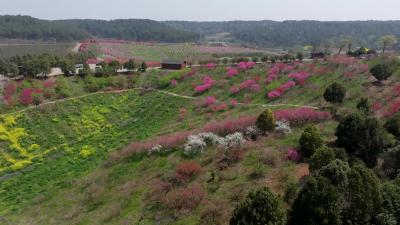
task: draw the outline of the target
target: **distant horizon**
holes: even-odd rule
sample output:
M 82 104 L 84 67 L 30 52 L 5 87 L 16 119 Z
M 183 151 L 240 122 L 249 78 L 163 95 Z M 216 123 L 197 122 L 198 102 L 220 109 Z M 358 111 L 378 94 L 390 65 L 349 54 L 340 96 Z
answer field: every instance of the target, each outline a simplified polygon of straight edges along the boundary
M 294 21 L 298 22 L 305 21 L 328 22 L 369 22 L 373 21 L 378 22 L 383 22 L 400 21 L 400 19 L 393 19 L 383 20 L 375 19 L 353 20 L 326 20 L 304 19 L 297 19 L 295 20 L 291 19 L 281 20 L 263 19 L 255 20 L 257 19 L 251 20 L 217 20 L 203 20 L 205 21 L 197 20 L 157 20 L 149 18 L 116 18 L 112 19 L 90 18 L 73 18 L 53 19 L 49 19 L 36 17 L 31 15 L 15 14 L 0 14 L 0 16 L 25 16 L 30 17 L 41 20 L 50 21 L 71 20 L 99 20 L 104 21 L 125 20 L 151 20 L 161 22 L 173 21 L 188 22 L 243 22 L 258 22 L 262 21 L 283 22 Z
M 148 0 L 144 1 L 134 0 L 115 0 L 111 2 L 102 0 L 87 0 L 83 1 L 79 0 L 37 0 L 33 1 L 21 0 L 0 0 L 4 2 L 0 10 L 0 15 L 29 15 L 33 17 L 48 20 L 81 19 L 88 19 L 109 20 L 134 18 L 141 19 L 147 19 L 159 21 L 182 21 L 205 22 L 244 21 L 253 21 L 268 20 L 280 22 L 289 20 L 296 21 L 306 20 L 317 21 L 339 21 L 393 21 L 400 20 L 400 14 L 397 12 L 400 7 L 400 1 L 396 0 L 382 0 L 378 2 L 375 0 L 354 0 L 350 1 L 346 0 L 327 1 L 303 0 L 283 0 L 279 1 L 265 0 L 248 0 L 244 2 L 232 0 L 205 0 L 201 1 L 181 0 L 170 0 L 167 2 L 160 2 L 160 0 Z

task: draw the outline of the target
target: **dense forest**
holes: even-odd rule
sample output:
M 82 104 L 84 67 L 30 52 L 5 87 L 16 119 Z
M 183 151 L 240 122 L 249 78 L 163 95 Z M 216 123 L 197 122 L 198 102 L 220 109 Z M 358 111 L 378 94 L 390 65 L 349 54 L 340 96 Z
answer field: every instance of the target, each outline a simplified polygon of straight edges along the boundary
M 361 21 L 339 22 L 301 21 L 289 21 L 279 22 L 266 20 L 262 21 L 240 21 L 218 22 L 203 22 L 169 21 L 161 22 L 150 20 L 136 19 L 114 20 L 109 21 L 101 20 L 58 20 L 52 21 L 36 19 L 28 16 L 0 16 L 0 38 L 12 38 L 38 40 L 73 41 L 89 38 L 105 38 L 141 41 L 176 42 L 194 42 L 199 41 L 201 37 L 218 33 L 228 33 L 232 40 L 246 44 L 256 45 L 262 47 L 291 47 L 309 45 L 324 47 L 336 47 L 345 41 L 350 42 L 354 46 L 367 46 L 376 49 L 379 45 L 378 41 L 381 36 L 388 35 L 400 36 L 400 21 Z
M 170 21 L 164 22 L 172 27 L 188 31 L 200 33 L 204 35 L 227 32 L 235 39 L 242 42 L 255 44 L 265 47 L 288 47 L 308 45 L 315 45 L 324 46 L 328 45 L 331 47 L 339 45 L 344 41 L 351 41 L 353 45 L 360 46 L 379 47 L 378 39 L 384 35 L 400 35 L 400 21 L 361 21 L 339 22 L 301 21 L 286 21 L 282 22 L 270 21 L 241 21 L 219 22 L 198 22 Z
M 135 19 L 106 21 L 102 20 L 59 20 L 53 21 L 41 20 L 26 16 L 0 16 L 0 38 L 5 38 L 14 39 L 12 38 L 37 40 L 74 41 L 92 37 L 101 38 L 105 38 L 122 39 L 138 41 L 182 42 L 195 41 L 200 37 L 197 34 L 190 32 L 175 29 L 156 21 Z

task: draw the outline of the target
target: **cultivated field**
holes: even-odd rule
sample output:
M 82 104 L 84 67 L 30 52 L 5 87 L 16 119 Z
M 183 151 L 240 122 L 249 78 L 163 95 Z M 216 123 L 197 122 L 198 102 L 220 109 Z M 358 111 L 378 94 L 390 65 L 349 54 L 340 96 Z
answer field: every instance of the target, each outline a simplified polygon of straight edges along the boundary
M 0 58 L 5 56 L 5 58 L 14 56 L 18 55 L 35 54 L 49 53 L 58 54 L 64 54 L 71 53 L 72 49 L 75 44 L 73 43 L 57 43 L 37 42 L 18 40 L 0 40 Z
M 174 59 L 185 60 L 193 62 L 211 60 L 217 56 L 231 56 L 247 54 L 263 54 L 272 53 L 260 50 L 248 48 L 238 47 L 212 46 L 192 44 L 188 43 L 176 44 L 148 43 L 128 42 L 98 41 L 93 43 L 91 49 L 98 49 L 103 55 L 103 57 L 108 55 L 113 57 L 123 59 L 133 58 L 140 61 L 155 62 L 159 62 L 166 59 Z

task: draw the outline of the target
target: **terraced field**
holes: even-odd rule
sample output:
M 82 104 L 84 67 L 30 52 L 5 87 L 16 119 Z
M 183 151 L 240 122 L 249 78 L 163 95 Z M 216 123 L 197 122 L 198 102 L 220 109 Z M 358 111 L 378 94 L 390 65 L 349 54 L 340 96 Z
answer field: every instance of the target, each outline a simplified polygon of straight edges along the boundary
M 173 44 L 151 43 L 123 43 L 101 42 L 97 42 L 96 44 L 102 53 L 106 55 L 110 55 L 114 57 L 126 59 L 127 58 L 134 58 L 140 61 L 157 62 L 167 59 L 176 59 L 194 62 L 202 60 L 210 60 L 214 58 L 214 55 L 235 55 L 257 53 L 267 53 L 261 50 L 239 47 L 207 46 L 192 44 Z

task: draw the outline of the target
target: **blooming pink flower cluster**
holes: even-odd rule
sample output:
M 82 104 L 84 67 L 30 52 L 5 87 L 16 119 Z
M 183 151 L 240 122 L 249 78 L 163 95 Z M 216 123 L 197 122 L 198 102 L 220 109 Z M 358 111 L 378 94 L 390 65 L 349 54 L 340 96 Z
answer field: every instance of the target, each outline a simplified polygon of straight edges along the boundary
M 129 145 L 124 149 L 116 154 L 112 155 L 111 156 L 112 160 L 117 160 L 121 158 L 124 158 L 132 156 L 138 153 L 141 153 L 146 152 L 152 148 L 157 145 L 160 145 L 166 148 L 174 148 L 179 147 L 184 143 L 186 138 L 195 132 L 193 131 L 186 131 L 182 132 L 179 132 L 166 135 L 153 138 L 149 140 L 141 142 L 136 142 L 132 143 Z
M 303 85 L 305 81 L 305 79 L 306 79 L 311 76 L 311 74 L 307 72 L 303 71 L 301 72 L 297 72 L 289 74 L 288 77 L 291 78 L 295 79 L 298 84 Z
M 174 79 L 172 81 L 171 79 L 170 85 L 173 86 L 177 86 L 178 85 L 178 81 Z
M 348 78 L 354 77 L 352 76 L 354 75 L 352 71 L 346 71 L 345 73 L 344 71 L 344 76 Z
M 253 92 L 259 92 L 261 88 L 259 84 L 254 80 L 252 79 L 248 79 L 240 84 L 239 86 L 235 86 L 231 87 L 230 92 L 233 94 L 235 94 L 243 90 L 249 90 Z
M 291 125 L 296 125 L 308 123 L 313 122 L 320 122 L 325 121 L 331 118 L 331 114 L 329 112 L 321 111 L 316 110 L 311 108 L 298 108 L 294 109 L 290 109 L 280 110 L 275 112 L 275 116 L 277 120 L 285 120 L 289 121 Z
M 274 80 L 278 78 L 279 73 L 283 71 L 286 67 L 286 65 L 282 63 L 276 63 L 275 65 L 268 70 L 267 75 L 266 83 L 270 83 Z
M 393 95 L 396 96 L 400 96 L 400 84 L 396 84 L 392 89 Z
M 248 127 L 254 125 L 257 119 L 257 116 L 242 116 L 238 118 L 229 119 L 219 122 L 213 122 L 206 124 L 202 130 L 204 132 L 211 132 L 222 135 L 230 134 L 239 131 L 243 131 Z
M 395 99 L 397 100 L 392 101 L 389 106 L 384 113 L 384 116 L 389 117 L 393 116 L 395 114 L 400 111 L 400 99 Z
M 372 108 L 374 112 L 375 110 L 375 112 L 380 110 L 381 108 L 382 110 L 382 104 L 380 102 L 376 101 L 374 103 L 373 101 Z
M 315 72 L 317 75 L 324 75 L 332 71 L 331 70 L 329 67 L 323 66 L 324 67 L 317 68 Z
M 216 81 L 211 78 L 212 77 L 206 76 L 205 76 L 202 81 L 203 82 L 202 85 L 200 85 L 196 87 L 195 86 L 195 91 L 199 93 L 205 92 L 206 91 L 210 89 L 214 85 Z
M 239 74 L 239 71 L 237 69 L 230 67 L 229 68 L 228 66 L 227 71 L 226 77 L 231 78 Z
M 209 96 L 204 99 L 204 103 L 203 106 L 207 106 L 206 107 L 214 104 L 218 101 L 217 100 L 214 96 Z
M 211 62 L 207 64 L 206 67 L 211 70 L 215 69 L 217 66 L 218 65 L 212 62 Z
M 238 105 L 238 101 L 234 99 L 233 98 L 230 102 L 231 107 L 236 107 Z
M 260 90 L 260 86 L 256 81 L 252 79 L 249 79 L 243 82 L 239 85 L 239 89 L 241 90 L 245 89 L 249 90 L 253 92 L 259 92 Z
M 240 88 L 236 86 L 232 86 L 230 89 L 230 91 L 232 94 L 236 94 L 240 92 Z
M 257 64 L 254 62 L 239 62 L 237 65 L 237 67 L 241 70 L 246 70 L 254 68 L 254 66 Z
M 228 109 L 228 105 L 226 103 L 222 103 L 220 104 L 214 104 L 209 106 L 209 108 L 212 110 L 210 111 L 217 112 L 224 111 Z
M 332 64 L 341 65 L 349 66 L 354 64 L 357 63 L 357 59 L 343 55 L 336 55 L 331 57 L 327 60 Z
M 44 80 L 43 87 L 46 88 L 54 88 L 55 86 L 55 80 L 53 79 L 49 79 L 45 81 Z
M 17 91 L 17 87 L 15 83 L 14 82 L 10 82 L 4 87 L 3 94 L 4 101 L 6 105 L 12 105 L 13 103 L 13 96 L 16 92 Z
M 287 65 L 283 70 L 284 73 L 287 73 L 293 71 L 295 68 L 295 66 L 291 65 Z
M 295 161 L 296 162 L 300 160 L 301 158 L 301 156 L 299 152 L 295 149 L 290 148 L 290 150 L 289 148 L 286 157 L 285 155 L 285 160 Z
M 281 96 L 284 92 L 293 87 L 297 85 L 296 84 L 294 81 L 289 81 L 287 82 L 276 89 L 268 93 L 268 98 L 277 98 Z
M 42 90 L 38 89 L 27 88 L 23 90 L 20 96 L 20 103 L 24 105 L 31 105 L 33 102 L 33 94 L 38 94 L 43 92 Z
M 188 72 L 186 76 L 189 77 L 193 77 L 196 73 L 197 71 L 194 69 L 193 69 L 189 72 Z

